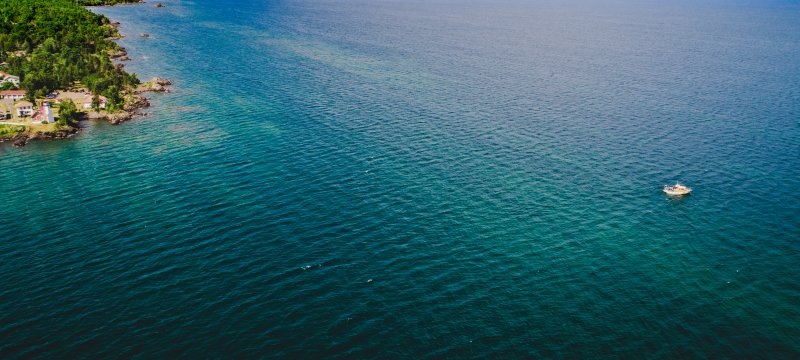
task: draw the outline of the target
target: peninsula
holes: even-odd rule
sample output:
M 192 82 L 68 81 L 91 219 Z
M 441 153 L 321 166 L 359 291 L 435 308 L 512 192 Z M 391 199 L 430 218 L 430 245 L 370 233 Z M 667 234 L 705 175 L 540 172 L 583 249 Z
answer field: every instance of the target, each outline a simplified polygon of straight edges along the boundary
M 106 17 L 89 11 L 85 6 L 113 5 L 124 3 L 139 3 L 141 0 L 5 0 L 0 5 L 0 77 L 0 141 L 13 141 L 16 146 L 22 146 L 30 140 L 64 138 L 70 137 L 78 131 L 78 121 L 86 119 L 105 119 L 115 124 L 129 119 L 141 108 L 150 105 L 141 93 L 147 91 L 165 91 L 170 82 L 159 77 L 142 84 L 135 74 L 126 72 L 120 61 L 128 60 L 126 50 L 113 41 L 122 37 L 117 29 L 119 23 L 113 23 Z

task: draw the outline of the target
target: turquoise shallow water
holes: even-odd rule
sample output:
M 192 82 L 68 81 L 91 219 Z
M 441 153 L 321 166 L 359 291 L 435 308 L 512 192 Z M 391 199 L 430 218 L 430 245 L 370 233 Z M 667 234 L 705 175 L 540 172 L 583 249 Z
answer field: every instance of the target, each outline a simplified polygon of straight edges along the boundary
M 190 357 L 490 357 L 797 358 L 800 354 L 800 192 L 800 6 L 786 2 L 639 3 L 605 0 L 600 2 L 390 1 L 164 1 L 166 8 L 141 5 L 94 9 L 123 23 L 124 45 L 133 59 L 127 67 L 142 77 L 165 76 L 176 82 L 174 93 L 154 96 L 150 115 L 122 125 L 88 124 L 80 136 L 66 142 L 33 142 L 23 149 L 0 146 L 0 189 L 6 200 L 0 212 L 0 354 L 3 358 Z M 692 185 L 696 193 L 681 200 L 665 198 L 659 187 L 676 179 Z

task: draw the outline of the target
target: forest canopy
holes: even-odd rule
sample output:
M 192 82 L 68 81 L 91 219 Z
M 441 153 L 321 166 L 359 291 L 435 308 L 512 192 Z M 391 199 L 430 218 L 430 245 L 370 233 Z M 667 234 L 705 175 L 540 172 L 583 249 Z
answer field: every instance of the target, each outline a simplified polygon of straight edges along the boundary
M 107 97 L 110 110 L 119 109 L 124 103 L 122 91 L 139 83 L 134 74 L 129 74 L 113 64 L 109 57 L 110 53 L 116 51 L 117 46 L 111 39 L 118 36 L 117 30 L 111 26 L 107 17 L 93 13 L 81 5 L 98 5 L 132 1 L 70 0 L 2 0 L 0 4 L 0 62 L 7 62 L 6 72 L 20 76 L 20 87 L 25 91 L 29 99 L 41 98 L 56 90 L 69 88 L 74 82 L 79 82 L 94 93 Z
M 127 3 L 138 3 L 142 0 L 76 0 L 78 4 L 85 6 L 111 5 Z

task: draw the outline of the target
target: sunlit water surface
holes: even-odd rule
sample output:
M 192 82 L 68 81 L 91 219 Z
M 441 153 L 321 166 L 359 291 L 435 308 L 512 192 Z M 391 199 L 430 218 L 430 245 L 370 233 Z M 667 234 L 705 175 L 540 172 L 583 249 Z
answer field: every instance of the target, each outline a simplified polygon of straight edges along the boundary
M 255 1 L 164 1 L 165 9 L 150 4 L 93 9 L 122 23 L 123 44 L 133 59 L 126 67 L 144 79 L 159 75 L 175 81 L 173 94 L 153 96 L 150 115 L 122 125 L 90 124 L 70 141 L 32 143 L 23 149 L 0 146 L 0 318 L 0 354 L 3 358 L 210 357 L 260 356 L 445 357 L 512 357 L 797 358 L 800 354 L 800 86 L 800 6 L 796 2 L 472 1 Z M 696 189 L 685 199 L 669 199 L 659 188 L 678 179 Z

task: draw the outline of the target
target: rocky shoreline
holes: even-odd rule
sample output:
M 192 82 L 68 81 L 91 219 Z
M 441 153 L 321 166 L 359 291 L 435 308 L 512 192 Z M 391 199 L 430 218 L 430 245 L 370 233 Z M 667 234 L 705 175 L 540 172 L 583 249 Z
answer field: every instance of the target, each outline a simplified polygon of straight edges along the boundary
M 163 93 L 170 92 L 169 86 L 173 84 L 170 80 L 157 77 L 154 78 L 137 86 L 128 96 L 122 111 L 112 113 L 89 111 L 83 113 L 83 118 L 79 121 L 92 120 L 106 121 L 111 124 L 116 125 L 132 119 L 136 116 L 144 116 L 148 114 L 140 110 L 150 106 L 150 101 L 141 94 L 148 92 L 159 92 Z M 22 133 L 11 136 L 0 137 L 0 143 L 11 142 L 14 147 L 24 147 L 29 141 L 38 140 L 50 140 L 67 139 L 73 137 L 80 131 L 80 127 L 76 126 L 68 126 L 58 130 L 46 132 L 38 131 L 34 133 Z
M 154 78 L 139 85 L 131 93 L 127 95 L 126 103 L 122 111 L 111 113 L 100 113 L 92 111 L 85 113 L 86 119 L 93 120 L 105 120 L 114 125 L 130 120 L 135 116 L 143 116 L 148 114 L 140 110 L 150 106 L 150 101 L 141 94 L 148 92 L 166 93 L 170 91 L 169 86 L 173 84 L 170 80 L 157 77 Z
M 147 92 L 166 93 L 170 92 L 169 88 L 172 84 L 171 80 L 155 77 L 150 80 L 139 84 L 136 88 L 128 90 L 125 95 L 125 104 L 122 110 L 113 113 L 90 111 L 84 112 L 81 121 L 90 120 L 106 121 L 115 125 L 132 119 L 136 116 L 143 116 L 148 114 L 141 110 L 150 106 L 150 100 L 142 95 Z M 16 147 L 21 147 L 33 140 L 48 140 L 67 139 L 76 135 L 80 130 L 80 126 L 67 126 L 58 130 L 46 132 L 38 131 L 34 133 L 25 132 L 10 136 L 0 137 L 0 143 L 11 142 Z M 112 61 L 129 61 L 127 49 L 118 45 L 116 51 L 108 55 Z M 120 22 L 114 21 L 109 25 L 115 28 L 120 26 Z M 123 68 L 125 64 L 117 63 L 118 67 Z M 115 40 L 122 37 L 122 33 L 115 38 L 110 39 Z
M 148 114 L 140 110 L 150 106 L 150 101 L 141 94 L 148 92 L 170 92 L 168 86 L 173 84 L 170 80 L 156 77 L 149 81 L 142 83 L 128 95 L 126 102 L 122 111 L 111 113 L 90 111 L 84 112 L 81 121 L 92 120 L 106 121 L 111 124 L 116 125 L 132 119 L 136 116 L 144 116 Z M 25 146 L 29 141 L 36 140 L 48 140 L 67 139 L 73 137 L 80 131 L 80 127 L 76 126 L 68 126 L 58 130 L 46 132 L 38 131 L 34 133 L 23 133 L 10 136 L 6 136 L 0 137 L 0 143 L 11 142 L 13 146 L 18 147 Z
M 43 132 L 39 131 L 31 134 L 20 134 L 12 136 L 0 137 L 0 143 L 5 142 L 12 142 L 12 145 L 16 147 L 21 147 L 26 145 L 29 141 L 36 140 L 50 140 L 71 138 L 79 132 L 79 128 L 75 127 L 68 127 L 68 128 L 47 132 Z
M 126 2 L 121 2 L 114 4 L 108 4 L 98 5 L 88 6 L 91 7 L 108 7 L 126 5 L 132 5 L 143 4 L 147 1 L 143 0 L 138 0 L 140 1 Z

